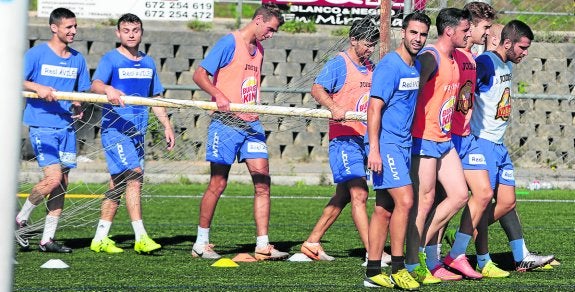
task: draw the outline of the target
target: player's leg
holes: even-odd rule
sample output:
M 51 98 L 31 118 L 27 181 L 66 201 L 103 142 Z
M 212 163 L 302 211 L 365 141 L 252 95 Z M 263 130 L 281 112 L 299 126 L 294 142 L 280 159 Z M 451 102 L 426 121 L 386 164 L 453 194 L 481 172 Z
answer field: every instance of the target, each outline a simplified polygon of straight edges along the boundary
M 91 242 L 90 249 L 96 252 L 104 252 L 112 254 L 124 252 L 122 251 L 124 250 L 116 246 L 114 241 L 108 237 L 112 222 L 119 206 L 121 197 L 126 188 L 126 183 L 123 174 L 111 175 L 111 179 L 109 183 L 109 188 L 105 193 L 101 204 L 100 217 L 94 237 Z
M 325 253 L 320 243 L 322 237 L 336 220 L 345 206 L 350 202 L 351 198 L 349 191 L 345 183 L 338 183 L 336 186 L 336 191 L 328 203 L 323 210 L 322 214 L 316 223 L 312 231 L 306 241 L 302 244 L 301 251 L 303 253 L 307 256 L 315 260 L 326 260 L 330 261 L 335 259 Z
M 227 186 L 228 178 L 230 169 L 236 158 L 238 152 L 245 139 L 245 137 L 240 129 L 225 124 L 217 118 L 213 117 L 208 128 L 208 134 L 206 146 L 206 160 L 210 162 L 210 179 L 206 190 L 203 195 L 200 205 L 199 223 L 197 229 L 197 237 L 192 249 L 192 256 L 213 259 L 222 257 L 214 251 L 209 239 L 209 235 L 211 223 L 217 204 L 221 195 Z
M 269 173 L 269 164 L 265 133 L 260 121 L 249 122 L 249 127 L 243 131 L 243 135 L 245 135 L 245 139 L 239 151 L 238 159 L 240 162 L 245 161 L 253 181 L 254 187 L 254 217 L 256 225 L 256 236 L 255 258 L 258 260 L 281 260 L 286 259 L 290 254 L 278 250 L 269 242 L 268 232 L 270 213 L 270 187 L 271 181 Z
M 368 188 L 366 180 L 363 178 L 357 178 L 349 181 L 346 184 L 350 192 L 351 198 L 351 208 L 352 218 L 360 236 L 362 242 L 367 251 L 369 247 L 368 235 L 369 231 L 369 218 L 367 213 L 366 204 L 368 196 Z M 388 234 L 386 231 L 384 235 Z
M 472 238 L 476 227 L 477 227 L 485 209 L 489 203 L 493 195 L 488 176 L 487 170 L 476 170 L 466 169 L 464 172 L 467 183 L 472 194 L 467 204 L 463 210 L 461 217 L 459 230 L 456 232 L 454 241 L 452 247 L 444 261 L 446 265 L 457 271 L 469 279 L 481 279 L 483 275 L 477 272 L 468 262 L 465 255 L 469 242 Z
M 32 189 L 29 196 L 16 216 L 17 229 L 21 229 L 27 226 L 27 222 L 32 212 L 43 200 L 47 196 L 55 189 L 57 188 L 62 180 L 62 167 L 60 161 L 60 156 L 58 152 L 60 142 L 55 130 L 35 127 L 30 127 L 29 134 L 30 141 L 39 165 L 43 171 L 43 177 Z M 28 242 L 24 233 L 18 241 L 22 248 L 28 248 Z
M 376 189 L 376 203 L 371 218 L 368 229 L 369 229 L 368 236 L 369 240 L 368 247 L 368 255 L 364 283 L 364 287 L 393 287 L 394 285 L 390 281 L 388 276 L 382 273 L 381 264 L 381 257 L 384 247 L 391 216 L 394 206 L 393 200 L 387 190 L 381 189 Z
M 438 170 L 437 179 L 442 185 L 445 190 L 446 198 L 439 203 L 436 208 L 434 213 L 429 218 L 429 226 L 425 243 L 429 242 L 433 238 L 437 238 L 437 234 L 442 227 L 466 204 L 468 197 L 468 191 L 460 159 L 455 149 L 451 147 L 438 162 Z M 461 276 L 452 273 L 445 269 L 442 265 L 438 265 L 431 270 L 433 275 L 443 280 L 460 280 Z
M 410 211 L 408 228 L 406 238 L 406 267 L 414 279 L 423 285 L 439 283 L 441 280 L 433 276 L 427 267 L 425 260 L 426 257 L 423 251 L 422 242 L 425 235 L 425 224 L 426 218 L 433 204 L 434 196 L 434 189 L 437 171 L 437 159 L 432 157 L 420 156 L 412 156 L 412 162 L 410 170 L 410 176 L 413 182 L 414 199 L 414 203 Z M 414 146 L 411 154 L 418 153 L 416 141 L 414 139 Z M 433 180 L 433 187 L 431 185 Z
M 57 159 L 62 167 L 58 170 L 59 174 L 55 173 L 51 176 L 55 178 L 59 176 L 59 180 L 50 192 L 50 196 L 47 203 L 48 213 L 46 217 L 44 229 L 41 241 L 39 246 L 41 251 L 47 252 L 68 253 L 72 252 L 72 249 L 54 242 L 54 238 L 58 223 L 60 217 L 64 206 L 64 199 L 68 184 L 68 175 L 70 168 L 76 168 L 76 137 L 73 128 L 67 128 L 63 129 L 52 129 L 42 134 L 52 133 L 53 137 L 48 139 L 44 136 L 47 141 L 54 141 L 49 142 L 54 149 L 48 151 L 53 151 L 57 152 Z
M 554 255 L 539 255 L 530 253 L 526 245 L 521 224 L 515 208 L 499 219 L 499 221 L 508 238 L 509 243 L 513 256 L 516 268 L 516 270 L 521 272 L 528 271 L 544 266 L 554 260 Z M 499 184 L 497 192 L 499 198 L 505 196 L 515 196 L 515 188 L 512 186 Z

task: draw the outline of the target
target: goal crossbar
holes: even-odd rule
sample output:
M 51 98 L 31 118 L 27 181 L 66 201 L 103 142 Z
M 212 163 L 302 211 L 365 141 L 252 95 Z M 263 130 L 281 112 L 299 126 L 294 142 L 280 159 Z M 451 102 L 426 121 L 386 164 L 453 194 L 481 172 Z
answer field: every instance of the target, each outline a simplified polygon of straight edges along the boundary
M 230 111 L 234 112 L 253 113 L 275 115 L 304 117 L 319 118 L 332 118 L 331 111 L 324 109 L 316 109 L 278 106 L 230 103 Z M 204 101 L 184 100 L 161 98 L 149 98 L 133 96 L 120 96 L 125 104 L 176 108 L 193 107 L 208 110 L 218 110 L 216 102 Z M 96 103 L 109 103 L 106 95 L 100 94 L 73 92 L 61 92 L 57 91 L 53 93 L 58 99 L 63 100 Z M 345 113 L 345 120 L 350 120 L 367 121 L 366 113 L 351 111 Z M 24 98 L 40 98 L 35 92 L 23 91 Z

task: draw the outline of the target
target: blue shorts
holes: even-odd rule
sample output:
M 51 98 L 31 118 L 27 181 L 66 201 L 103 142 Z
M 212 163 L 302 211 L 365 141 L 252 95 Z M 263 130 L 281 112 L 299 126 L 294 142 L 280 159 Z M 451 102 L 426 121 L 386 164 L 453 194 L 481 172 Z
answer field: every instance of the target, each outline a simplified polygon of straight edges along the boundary
M 58 128 L 36 127 L 31 126 L 29 129 L 29 138 L 38 163 L 40 167 L 44 167 L 55 164 L 59 164 L 64 168 L 74 168 L 77 166 L 76 161 L 76 135 L 73 127 L 63 128 Z
M 465 136 L 461 136 L 452 134 L 452 141 L 457 152 L 461 160 L 463 169 L 466 170 L 487 170 L 487 166 L 485 157 L 482 151 L 479 147 L 476 140 L 475 136 L 471 135 Z
M 329 161 L 335 183 L 345 182 L 353 179 L 366 177 L 366 155 L 363 136 L 341 136 L 333 139 L 329 142 Z
M 394 144 L 380 144 L 380 149 L 383 167 L 381 173 L 377 173 L 373 172 L 371 173 L 374 190 L 396 188 L 412 184 L 410 177 L 410 168 L 411 162 L 410 147 L 404 147 Z
M 144 156 L 145 144 L 144 142 L 145 136 L 138 134 L 128 135 L 111 128 L 112 129 L 107 129 L 102 132 L 101 138 L 109 173 L 113 175 L 119 174 L 127 170 L 131 170 L 139 167 L 144 171 Z
M 498 144 L 485 139 L 476 137 L 478 145 L 485 155 L 491 185 L 494 190 L 497 184 L 509 185 L 510 186 L 515 186 L 514 172 L 514 168 L 507 149 L 504 144 Z
M 454 148 L 452 140 L 444 142 L 439 142 L 417 138 L 413 138 L 413 142 L 411 152 L 411 156 L 423 156 L 436 158 L 440 158 L 446 154 Z
M 247 159 L 268 158 L 268 153 L 267 149 L 265 132 L 259 120 L 248 122 L 241 121 L 242 125 L 232 125 L 228 122 L 213 117 L 208 128 L 208 137 L 206 147 L 206 160 L 212 162 L 220 164 L 229 165 L 233 164 L 237 157 L 238 162 L 242 162 Z

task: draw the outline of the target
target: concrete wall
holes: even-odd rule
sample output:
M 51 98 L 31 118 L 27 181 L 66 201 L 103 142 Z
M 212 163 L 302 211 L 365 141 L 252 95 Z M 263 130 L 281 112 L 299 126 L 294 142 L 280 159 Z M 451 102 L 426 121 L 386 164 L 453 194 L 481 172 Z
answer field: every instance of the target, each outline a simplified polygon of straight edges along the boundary
M 550 95 L 575 97 L 575 44 L 563 44 L 533 43 L 526 60 L 514 68 L 514 93 L 519 85 L 529 94 L 536 94 L 534 99 L 514 99 L 512 125 L 508 132 L 506 142 L 517 165 L 522 167 L 541 166 L 571 167 L 575 162 L 575 105 L 567 100 L 541 99 Z M 310 88 L 314 77 L 324 61 L 347 44 L 339 38 L 323 36 L 277 34 L 273 39 L 264 42 L 265 56 L 262 71 L 262 86 L 278 88 Z M 160 77 L 164 85 L 193 85 L 192 74 L 211 47 L 224 33 L 201 33 L 182 31 L 146 31 L 141 49 L 154 58 L 160 71 Z M 327 120 L 296 118 L 284 118 L 276 116 L 265 116 L 263 120 L 267 130 L 269 151 L 272 158 L 306 161 L 327 161 Z M 171 158 L 184 159 L 203 159 L 209 117 L 202 111 L 188 109 L 184 110 L 170 110 L 171 118 L 178 135 L 178 152 Z M 84 54 L 92 74 L 102 54 L 117 46 L 114 28 L 83 28 L 72 46 Z M 84 120 L 89 124 L 81 125 L 79 135 L 81 152 L 93 158 L 102 158 L 97 125 L 101 114 L 97 106 L 90 106 Z M 317 108 L 317 104 L 309 93 L 268 93 L 262 93 L 263 103 L 283 106 Z M 183 90 L 166 90 L 165 97 L 179 99 L 207 100 L 208 96 L 201 91 Z M 46 41 L 51 35 L 45 26 L 29 26 L 28 35 L 30 46 Z M 147 152 L 151 159 L 161 158 L 161 146 L 154 147 L 151 142 Z M 32 157 L 28 142 L 23 140 L 24 157 Z

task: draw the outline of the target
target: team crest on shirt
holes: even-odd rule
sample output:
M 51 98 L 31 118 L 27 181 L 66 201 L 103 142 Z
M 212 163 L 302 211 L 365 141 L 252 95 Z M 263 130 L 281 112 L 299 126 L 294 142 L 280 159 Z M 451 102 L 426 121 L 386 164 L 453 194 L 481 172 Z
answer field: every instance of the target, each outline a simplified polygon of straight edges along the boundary
M 242 82 L 241 91 L 241 97 L 242 103 L 247 104 L 256 104 L 258 101 L 258 94 L 257 81 L 255 77 L 253 76 L 249 76 Z
M 356 104 L 355 110 L 358 112 L 366 113 L 368 108 L 369 102 L 369 92 L 365 92 L 358 100 Z M 362 124 L 367 125 L 367 123 L 366 121 L 362 121 Z
M 455 110 L 464 114 L 465 116 L 469 111 L 469 109 L 471 109 L 473 105 L 473 99 L 472 82 L 469 80 L 465 82 L 465 83 L 461 88 L 458 95 L 456 103 Z
M 453 115 L 455 100 L 455 98 L 456 97 L 452 96 L 443 104 L 439 113 L 439 126 L 443 133 L 449 133 L 451 129 L 452 113 Z
M 497 105 L 497 109 L 495 119 L 500 119 L 503 121 L 508 121 L 509 118 L 511 113 L 511 106 L 510 89 L 509 87 L 505 88 L 505 89 L 501 98 Z

